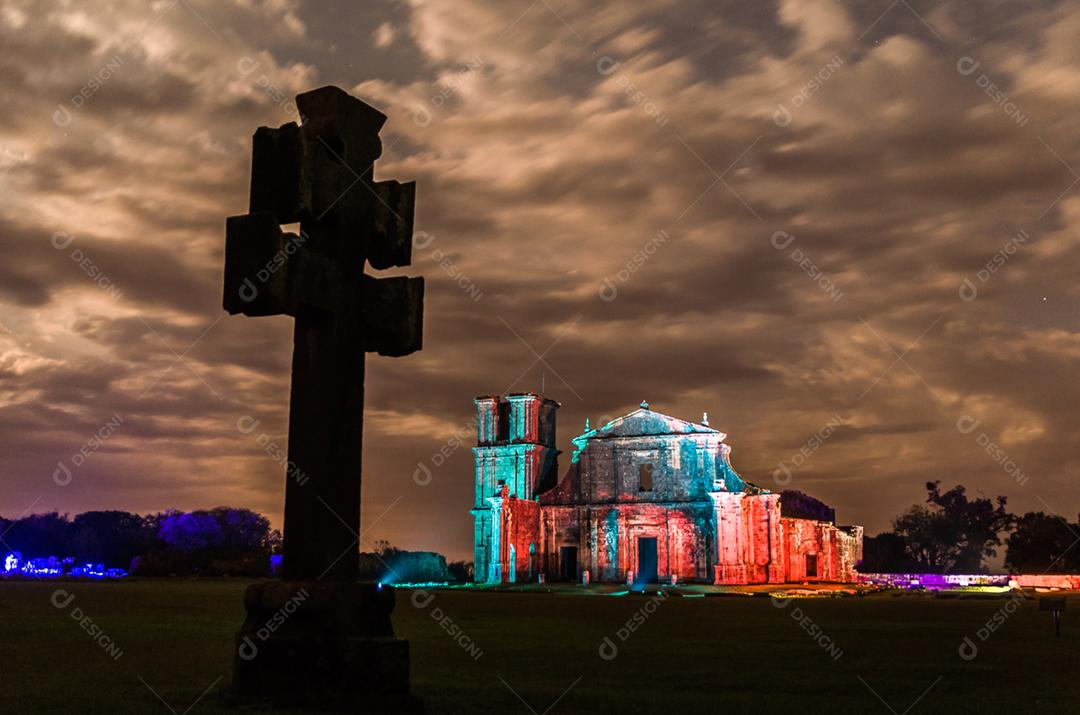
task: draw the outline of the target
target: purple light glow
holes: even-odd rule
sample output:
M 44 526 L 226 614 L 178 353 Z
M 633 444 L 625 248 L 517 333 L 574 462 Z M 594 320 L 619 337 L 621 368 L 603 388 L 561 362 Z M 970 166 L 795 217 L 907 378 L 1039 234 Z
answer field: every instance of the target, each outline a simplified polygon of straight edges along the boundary
M 1009 574 L 949 574 L 927 573 L 925 574 L 858 574 L 858 583 L 909 589 L 943 590 L 973 588 L 995 588 L 1010 587 L 1014 581 Z

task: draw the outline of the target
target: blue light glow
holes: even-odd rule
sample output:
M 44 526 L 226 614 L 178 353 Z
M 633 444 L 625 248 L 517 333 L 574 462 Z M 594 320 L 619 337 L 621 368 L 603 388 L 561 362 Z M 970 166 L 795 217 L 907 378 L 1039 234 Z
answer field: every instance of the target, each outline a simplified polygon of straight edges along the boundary
M 7 554 L 3 562 L 4 568 L 0 573 L 0 577 L 58 578 L 63 577 L 101 579 L 112 579 L 123 578 L 128 575 L 125 570 L 116 568 L 105 568 L 103 564 L 94 564 L 88 563 L 82 566 L 74 566 L 74 559 L 69 557 L 61 560 L 55 557 L 28 559 L 23 561 L 21 553 L 16 552 Z

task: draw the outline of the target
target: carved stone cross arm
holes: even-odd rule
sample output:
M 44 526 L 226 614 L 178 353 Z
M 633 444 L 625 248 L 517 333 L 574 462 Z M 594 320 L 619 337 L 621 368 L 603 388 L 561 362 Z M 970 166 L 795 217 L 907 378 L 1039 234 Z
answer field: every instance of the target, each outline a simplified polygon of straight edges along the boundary
M 241 314 L 251 317 L 277 315 L 296 316 L 305 308 L 331 312 L 340 311 L 356 315 L 360 322 L 356 327 L 364 339 L 365 350 L 387 356 L 403 356 L 422 349 L 423 298 L 424 283 L 422 278 L 398 277 L 379 279 L 353 271 L 346 272 L 329 258 L 304 248 L 305 237 L 282 232 L 275 217 L 269 211 L 231 217 L 227 220 L 224 307 L 231 314 Z
M 376 279 L 362 274 L 365 262 L 378 269 L 410 265 L 416 184 L 373 180 L 373 163 L 382 152 L 378 132 L 387 117 L 338 88 L 326 87 L 297 96 L 303 124 L 289 123 L 277 128 L 260 127 L 254 134 L 250 213 L 227 219 L 224 294 L 224 308 L 232 314 L 298 316 L 302 310 L 310 309 L 355 316 L 366 350 L 389 356 L 403 356 L 421 348 L 423 278 Z M 301 223 L 301 235 L 281 231 L 281 224 Z

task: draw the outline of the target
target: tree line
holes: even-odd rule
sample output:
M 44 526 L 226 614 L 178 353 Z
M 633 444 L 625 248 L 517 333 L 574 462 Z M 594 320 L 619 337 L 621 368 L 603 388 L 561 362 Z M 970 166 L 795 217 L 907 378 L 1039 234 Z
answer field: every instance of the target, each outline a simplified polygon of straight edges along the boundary
M 13 520 L 0 518 L 0 559 L 14 552 L 22 560 L 73 557 L 76 564 L 101 564 L 108 568 L 122 568 L 136 575 L 154 576 L 181 575 L 230 575 L 263 576 L 268 572 L 269 555 L 280 550 L 281 535 L 264 516 L 247 508 L 219 507 L 214 509 L 189 511 L 169 510 L 144 516 L 124 511 L 94 511 L 78 514 L 73 518 L 57 512 L 29 515 Z
M 1005 496 L 970 498 L 962 484 L 942 492 L 939 481 L 926 482 L 927 498 L 926 503 L 913 505 L 893 520 L 892 530 L 864 539 L 864 555 L 859 569 L 866 573 L 921 573 L 974 574 L 986 572 L 986 560 L 996 556 L 1002 544 L 1005 548 L 1004 567 L 1012 573 L 1080 573 L 1080 549 L 1074 547 L 1080 539 L 1080 523 L 1070 523 L 1061 517 L 1038 511 L 1017 516 L 1007 511 Z

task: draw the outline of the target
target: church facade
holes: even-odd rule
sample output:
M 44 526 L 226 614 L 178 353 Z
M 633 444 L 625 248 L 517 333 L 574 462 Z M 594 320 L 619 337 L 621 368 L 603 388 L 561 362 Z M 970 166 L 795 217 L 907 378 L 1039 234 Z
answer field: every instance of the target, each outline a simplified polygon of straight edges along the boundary
M 746 481 L 732 468 L 726 435 L 703 422 L 693 423 L 652 411 L 645 402 L 636 411 L 574 437 L 570 466 L 559 480 L 556 442 L 556 401 L 531 393 L 476 397 L 478 440 L 474 451 L 474 571 L 477 582 L 575 581 L 745 584 L 799 582 L 851 582 L 862 550 L 862 526 L 836 526 L 831 509 L 799 493 L 794 501 Z

